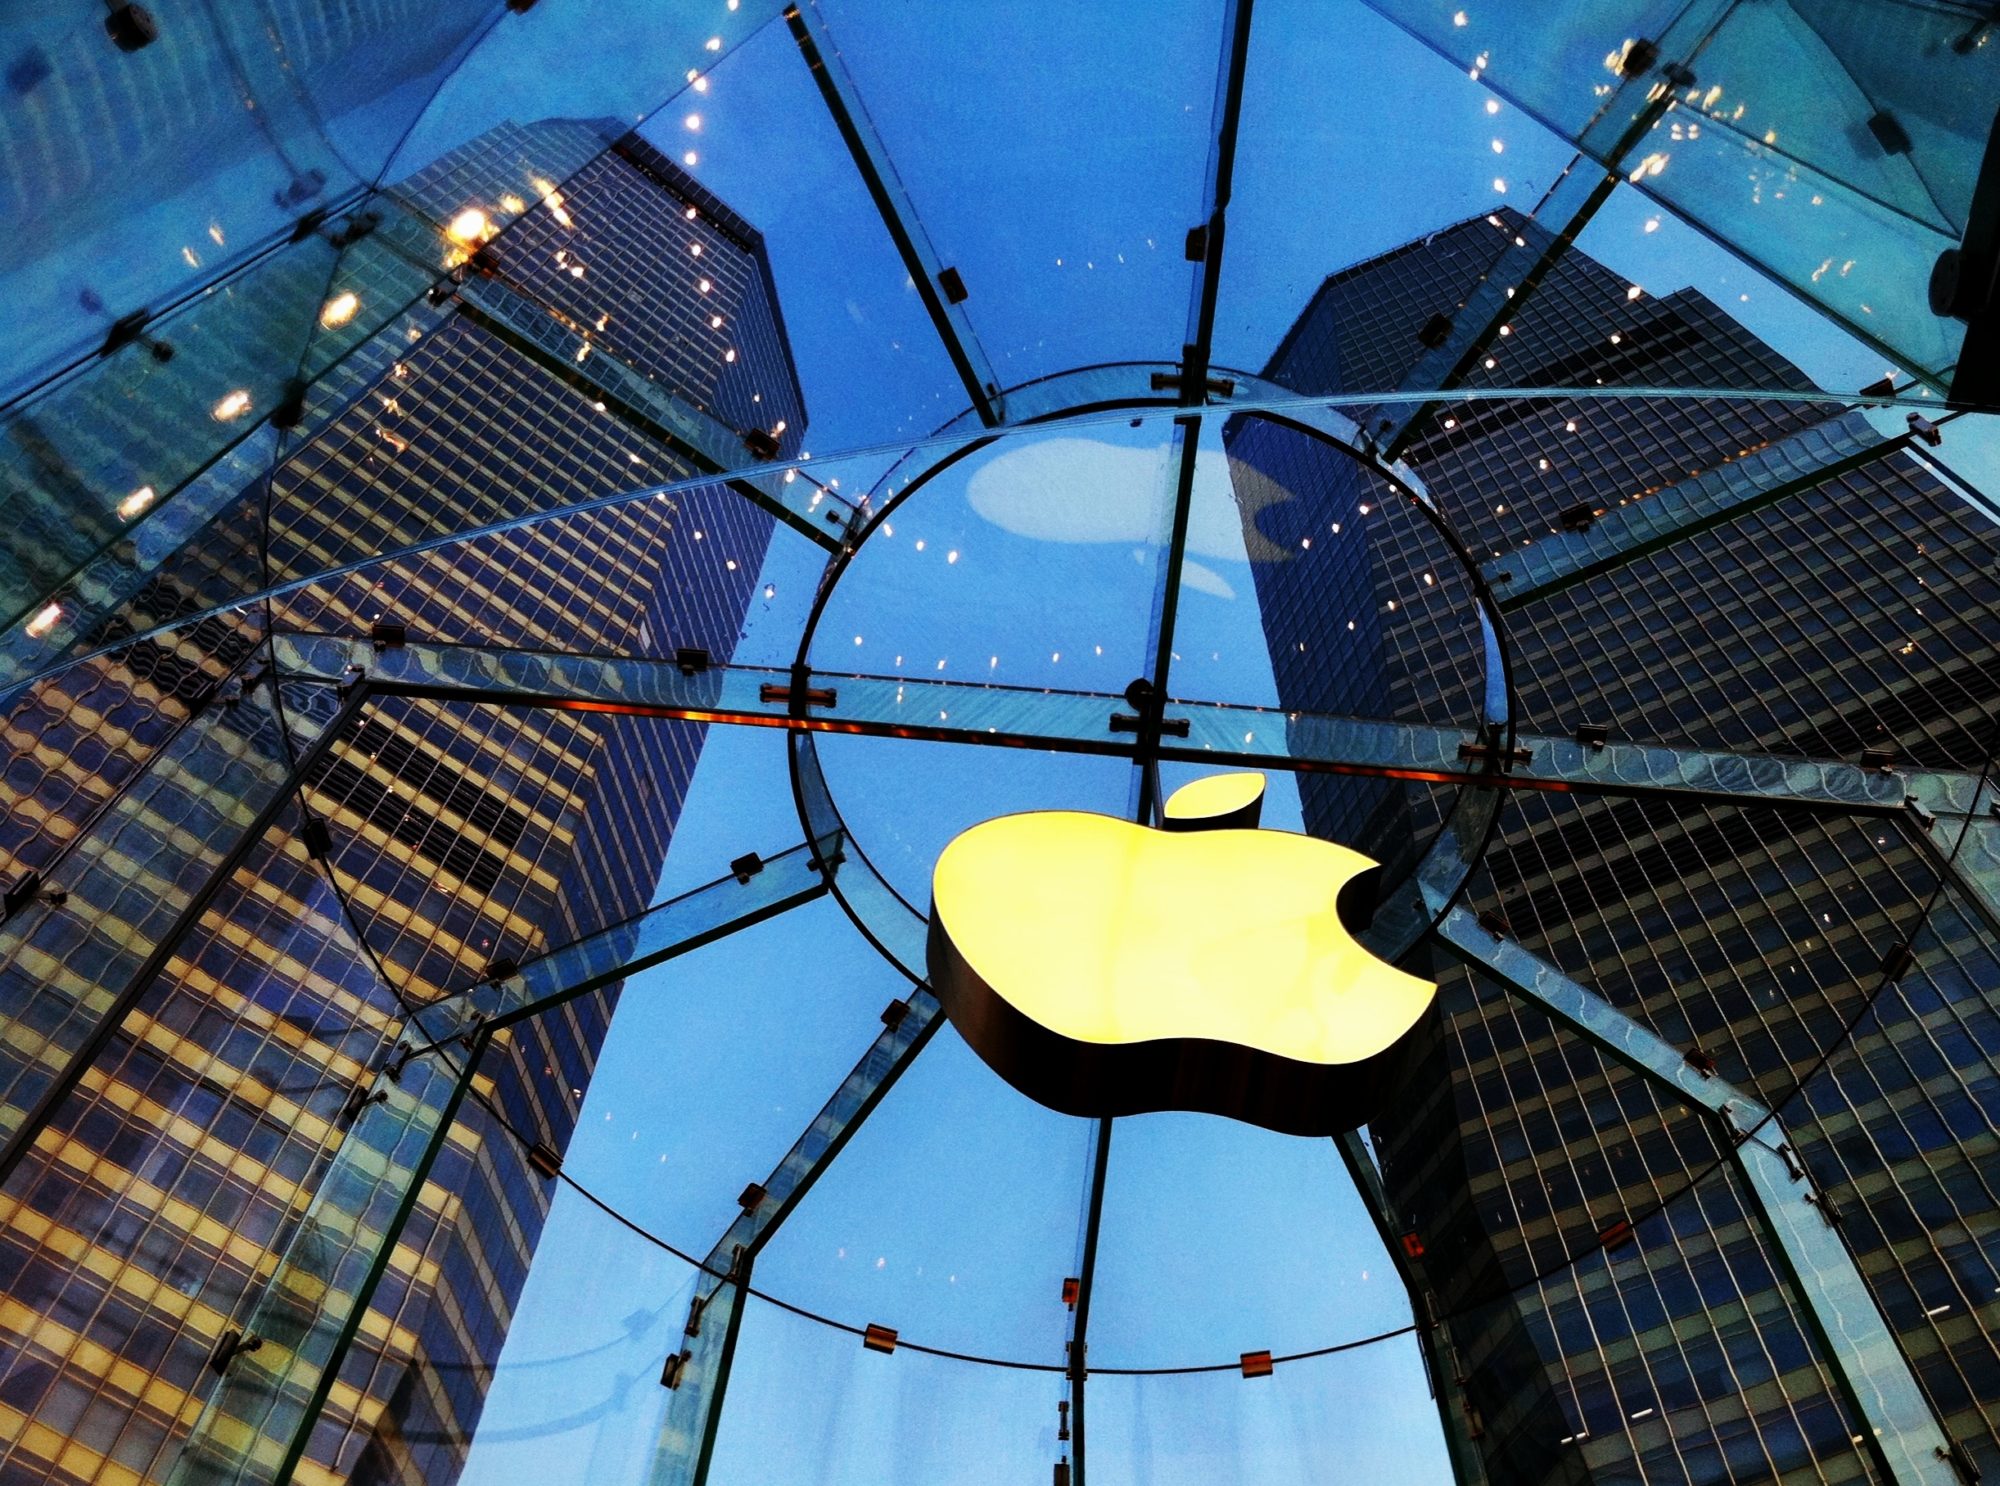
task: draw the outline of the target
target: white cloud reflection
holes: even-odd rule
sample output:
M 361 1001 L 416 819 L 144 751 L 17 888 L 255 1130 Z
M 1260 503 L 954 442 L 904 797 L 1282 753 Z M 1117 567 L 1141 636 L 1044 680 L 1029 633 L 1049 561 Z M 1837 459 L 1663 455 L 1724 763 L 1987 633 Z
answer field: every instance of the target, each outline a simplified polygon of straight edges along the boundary
M 981 517 L 1006 531 L 1031 540 L 1072 544 L 1139 543 L 1155 549 L 1165 542 L 1172 485 L 1169 446 L 1134 447 L 1074 436 L 1024 440 L 980 466 L 967 481 L 967 501 Z M 1234 587 L 1213 569 L 1193 557 L 1240 564 L 1247 561 L 1240 517 L 1224 462 L 1205 453 L 1196 463 L 1184 580 L 1186 586 L 1222 599 L 1235 598 Z M 1151 561 L 1156 552 L 1143 549 L 1134 556 Z

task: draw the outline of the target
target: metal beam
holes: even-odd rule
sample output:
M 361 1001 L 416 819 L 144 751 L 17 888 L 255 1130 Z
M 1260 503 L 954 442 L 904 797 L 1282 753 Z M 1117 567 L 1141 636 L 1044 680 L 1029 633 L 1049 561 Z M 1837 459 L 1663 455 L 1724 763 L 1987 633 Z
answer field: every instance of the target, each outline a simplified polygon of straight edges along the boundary
M 941 1007 L 927 989 L 918 986 L 906 1001 L 892 1005 L 880 1034 L 767 1179 L 746 1192 L 744 1209 L 705 1259 L 680 1350 L 668 1358 L 662 1382 L 672 1389 L 650 1479 L 654 1486 L 700 1486 L 706 1476 L 741 1321 L 744 1295 L 755 1258 L 942 1023 Z
M 280 671 L 287 676 L 338 684 L 364 677 L 371 692 L 498 705 L 680 718 L 745 725 L 1141 758 L 1131 703 L 1122 696 L 913 679 L 732 666 L 685 672 L 674 661 L 414 643 L 378 651 L 366 638 L 284 633 L 274 640 Z M 1601 745 L 1554 736 L 1521 735 L 1500 768 L 1471 730 L 1200 702 L 1179 702 L 1164 708 L 1157 757 L 1170 760 L 1582 794 L 1657 795 L 1722 804 L 1788 806 L 1871 814 L 1899 814 L 1918 804 L 1936 815 L 1974 813 L 1977 777 L 1960 771 L 1867 769 L 1848 762 L 1608 741 Z
M 1577 138 L 1579 154 L 1534 209 L 1535 232 L 1521 234 L 1503 251 L 1452 316 L 1446 339 L 1420 356 L 1397 389 L 1406 392 L 1443 391 L 1456 386 L 1479 364 L 1507 321 L 1519 314 L 1525 302 L 1586 227 L 1622 179 L 1626 160 L 1675 103 L 1675 86 L 1667 78 L 1683 75 L 1734 7 L 1736 0 L 1692 0 L 1658 40 L 1660 64 L 1623 81 Z M 1386 410 L 1371 428 L 1386 458 L 1398 459 L 1421 434 L 1443 398 L 1401 404 Z
M 131 1010 L 168 965 L 235 870 L 292 803 L 298 773 L 334 740 L 361 700 L 354 694 L 336 709 L 287 708 L 281 723 L 266 682 L 246 690 L 234 704 L 214 698 L 193 716 L 46 872 L 41 892 L 0 926 L 0 1134 L 0 1182 L 10 1175 Z
M 1481 564 L 1481 572 L 1507 610 L 1595 578 L 1699 532 L 1736 519 L 1908 447 L 1913 435 L 1884 436 L 1859 412 L 1813 426 L 1738 459 L 1607 510 L 1584 530 L 1557 532 Z
M 1482 928 L 1471 911 L 1460 906 L 1442 918 L 1434 935 L 1443 948 L 1531 1004 L 1617 1062 L 1654 1082 L 1673 1097 L 1710 1110 L 1820 1345 L 1823 1358 L 1862 1429 L 1858 1442 L 1887 1480 L 1898 1486 L 1962 1486 L 1949 1439 L 1926 1402 L 1908 1361 L 1832 1221 L 1826 1217 L 1810 1177 L 1792 1153 L 1776 1115 L 1719 1079 L 1699 1072 L 1665 1040 L 1523 948 Z
M 962 305 L 967 291 L 955 270 L 945 265 L 931 244 L 821 15 L 816 0 L 801 0 L 785 9 L 785 18 L 827 106 L 981 423 L 990 427 L 1005 422 L 1006 410 L 999 383 Z
M 728 876 L 538 958 L 503 980 L 483 984 L 420 1008 L 405 1021 L 397 1049 L 356 1097 L 355 1116 L 267 1284 L 236 1326 L 243 1337 L 169 1475 L 170 1486 L 281 1486 L 290 1481 L 435 1157 L 444 1144 L 487 1041 L 506 1026 L 812 900 L 827 891 L 822 862 L 840 857 L 832 843 L 795 846 L 750 872 Z

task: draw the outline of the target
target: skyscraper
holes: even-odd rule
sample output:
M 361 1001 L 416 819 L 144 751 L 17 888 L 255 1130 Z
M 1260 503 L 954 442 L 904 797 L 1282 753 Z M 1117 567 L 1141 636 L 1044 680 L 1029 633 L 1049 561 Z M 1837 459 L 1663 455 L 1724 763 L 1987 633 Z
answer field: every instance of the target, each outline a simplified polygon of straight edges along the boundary
M 1993 1178 L 2000 1100 L 1994 962 L 1973 906 L 1944 891 L 1910 972 L 1884 977 L 1884 962 L 1923 916 L 1940 876 L 1919 841 L 1925 827 L 1827 813 L 1523 793 L 1512 796 L 1470 901 L 1493 924 L 1783 1116 L 1794 1159 L 1810 1173 L 1945 1429 L 1967 1462 L 2000 1471 L 2000 1185 Z M 1424 1071 L 1372 1127 L 1391 1204 L 1420 1285 L 1418 1315 L 1439 1321 L 1435 1362 L 1463 1380 L 1466 1431 L 1492 1482 L 1833 1482 L 1875 1478 L 1806 1320 L 1707 1123 L 1475 974 L 1447 972 Z M 1546 734 L 1603 726 L 1615 737 L 1847 760 L 1878 747 L 1913 765 L 1979 769 L 2000 681 L 2000 527 L 1918 452 L 1895 449 L 1572 585 L 1513 601 L 1507 627 L 1521 725 Z M 1290 431 L 1244 420 L 1229 439 L 1245 520 L 1282 554 L 1254 566 L 1281 702 L 1287 709 L 1351 712 L 1388 698 L 1391 716 L 1472 727 L 1468 668 L 1419 523 L 1399 523 L 1361 469 Z M 1465 401 L 1440 408 L 1406 454 L 1476 558 L 1490 563 L 1788 439 L 1859 441 L 1862 416 L 1812 399 L 1549 397 Z M 1653 297 L 1572 248 L 1528 299 L 1467 385 L 1735 387 L 1809 393 L 1808 379 L 1695 290 Z M 1547 246 L 1539 227 L 1511 211 L 1465 221 L 1330 277 L 1273 357 L 1268 376 L 1303 393 L 1392 389 L 1508 245 Z M 1307 828 L 1344 840 L 1359 828 L 1352 781 L 1304 782 Z M 1375 828 L 1400 805 L 1412 832 L 1437 817 L 1433 800 L 1415 787 L 1385 807 L 1374 785 Z
M 136 6 L 108 5 L 96 16 L 16 8 L 0 44 L 0 212 L 13 228 L 0 252 L 0 275 L 19 310 L 18 331 L 0 353 L 0 386 L 88 350 L 118 317 L 147 308 L 157 313 L 185 292 L 198 292 L 221 268 L 259 256 L 307 211 L 337 207 L 380 176 L 434 86 L 492 18 L 481 0 L 404 1 L 331 9 L 308 0 L 277 0 L 255 10 L 189 11 L 157 6 L 152 40 L 133 51 L 113 42 L 142 34 L 117 23 Z
M 0 926 L 0 1104 L 12 1151 L 0 1255 L 11 1305 L 0 1321 L 0 1481 L 166 1480 L 243 1314 L 257 1299 L 405 1012 L 642 909 L 653 890 L 703 736 L 702 725 L 398 699 L 354 703 L 334 689 L 272 684 L 265 638 L 286 630 L 658 656 L 687 646 L 727 658 L 742 625 L 773 523 L 757 504 L 722 482 L 398 558 L 77 666 L 13 699 L 3 868 L 10 883 L 40 874 Z M 713 449 L 796 451 L 806 418 L 759 234 L 646 142 L 603 125 L 548 121 L 497 129 L 392 190 L 372 228 L 391 251 L 465 280 L 412 305 L 320 381 L 302 437 L 265 479 L 216 497 L 217 515 L 88 637 L 101 644 L 291 577 L 587 497 L 683 479 L 715 462 L 631 412 L 642 401 Z M 393 1255 L 301 1463 L 299 1481 L 449 1481 L 461 1462 L 550 1197 L 543 1155 L 565 1147 L 615 1001 L 615 989 L 582 998 L 499 1036 Z M 327 314 L 381 289 L 364 276 L 328 285 Z

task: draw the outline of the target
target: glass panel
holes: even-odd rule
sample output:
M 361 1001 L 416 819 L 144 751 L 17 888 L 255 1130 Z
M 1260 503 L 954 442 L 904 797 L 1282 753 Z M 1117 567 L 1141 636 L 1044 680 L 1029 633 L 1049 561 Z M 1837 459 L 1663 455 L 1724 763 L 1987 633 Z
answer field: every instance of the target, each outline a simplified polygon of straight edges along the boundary
M 957 270 L 969 295 L 965 307 L 1004 388 L 1056 370 L 1108 361 L 1178 359 L 1193 277 L 1183 251 L 1187 231 L 1201 220 L 1204 169 L 1210 150 L 1224 7 L 1212 0 L 1164 14 L 1145 6 L 985 8 L 971 14 L 826 0 L 818 7 L 902 181 L 919 207 L 942 260 Z M 909 67 L 909 59 L 948 51 L 966 62 L 949 75 Z M 1052 177 L 1069 183 L 1060 192 L 1046 189 Z
M 1089 1380 L 1087 1454 L 1089 1480 L 1121 1486 L 1170 1486 L 1336 1478 L 1346 1472 L 1389 1486 L 1411 1486 L 1450 1478 L 1416 1346 L 1406 1337 L 1364 1349 L 1278 1365 L 1269 1377 L 1245 1378 L 1235 1370 L 1189 1376 L 1126 1377 L 1097 1373 Z
M 558 1486 L 637 1486 L 646 1481 L 658 1416 L 668 1396 L 656 1386 L 660 1357 L 676 1345 L 697 1272 L 570 1191 L 560 1190 L 541 1241 L 553 1255 L 590 1255 L 592 1263 L 538 1264 L 530 1272 L 503 1349 L 488 1358 L 492 1371 L 484 1412 L 459 1481 L 466 1486 L 501 1486 L 531 1478 Z
M 913 460 L 897 487 L 903 500 L 873 531 L 835 588 L 813 639 L 814 667 L 1119 694 L 1151 665 L 1143 624 L 1159 582 L 1173 489 L 1171 423 L 1155 416 L 1131 426 L 1095 428 L 1086 437 L 1028 431 L 958 459 L 912 490 L 925 465 Z M 1088 603 L 1052 604 L 1040 600 L 1052 592 L 1088 596 Z
M 265 12 L 203 0 L 141 20 L 126 6 L 19 18 L 10 31 L 7 85 L 0 97 L 0 139 L 11 162 L 0 212 L 14 225 L 0 269 L 0 291 L 14 312 L 0 385 L 14 391 L 90 352 L 117 320 L 137 310 L 161 312 L 229 271 L 255 262 L 286 241 L 300 217 L 351 208 L 361 187 L 379 178 L 396 145 L 473 36 L 496 19 L 492 6 L 472 0 L 335 15 L 297 4 Z M 302 304 L 281 325 L 302 335 L 309 320 Z
M 1118 1121 L 1112 1145 L 1089 1332 L 1092 1378 L 1102 1369 L 1192 1366 L 1231 1360 L 1244 1351 L 1266 1350 L 1281 1356 L 1407 1327 L 1411 1303 L 1331 1142 L 1292 1139 L 1237 1122 L 1190 1114 L 1161 1112 Z M 1435 1431 L 1434 1412 L 1421 1410 L 1425 1436 Z M 1087 1397 L 1094 1406 L 1098 1391 L 1092 1381 Z
M 351 1101 L 353 1128 L 341 1143 L 271 1280 L 237 1328 L 262 1344 L 240 1352 L 208 1407 L 178 1468 L 183 1482 L 281 1480 L 308 1444 L 306 1432 L 336 1427 L 337 1419 L 315 1418 L 332 1384 L 326 1372 L 345 1352 L 390 1262 L 391 1248 L 449 1134 L 486 1039 L 478 1033 L 486 997 L 477 994 L 440 1001 L 415 1013 L 400 1037 L 412 1053 L 387 1067 Z M 645 920 L 634 947 L 654 957 L 781 903 L 796 884 L 782 867 L 753 876 L 748 885 L 729 879 L 665 905 Z M 473 1036 L 472 1057 L 457 1041 Z M 570 963 L 560 956 L 546 974 Z
M 1975 1401 L 1997 1354 L 1992 1311 L 2000 1288 L 1991 1233 L 1996 1196 L 1983 1150 L 1992 1137 L 1995 1097 L 2000 1088 L 1991 1004 L 1978 987 L 1990 983 L 1994 962 L 1989 905 L 1983 916 L 1977 898 L 1947 882 L 1911 942 L 1914 960 L 1897 975 L 1873 978 L 1869 995 L 1850 1020 L 1851 1033 L 1782 1110 L 1806 1180 L 1833 1213 L 1871 1294 L 1841 1313 L 1881 1323 L 1912 1359 L 1951 1436 L 1980 1440 Z
M 1931 311 L 1924 289 L 1938 253 L 1956 247 L 1990 121 L 1993 67 L 1984 47 L 1947 45 L 1961 35 L 1978 42 L 1975 24 L 1927 6 L 1894 6 L 1895 21 L 1843 5 L 1822 25 L 1790 10 L 1748 5 L 1641 6 L 1494 12 L 1391 0 L 1374 7 L 1610 166 L 1631 172 L 1639 185 L 1919 375 L 1947 371 L 1956 361 L 1963 328 Z M 1666 63 L 1691 69 L 1672 89 L 1679 117 L 1667 116 L 1632 154 L 1616 157 L 1590 137 L 1593 110 L 1630 75 L 1639 87 L 1660 86 Z M 1650 41 L 1663 69 L 1634 64 L 1632 46 Z M 1920 123 L 1913 132 L 1887 105 L 1892 96 Z M 1923 104 L 1912 97 L 1922 76 Z
M 967 1464 L 967 1441 L 978 1440 L 977 1468 L 1001 1480 L 1041 1480 L 1056 1460 L 1058 1376 L 1046 1373 L 978 1367 L 900 1347 L 891 1357 L 864 1349 L 857 1335 L 823 1326 L 754 1299 L 749 1304 L 731 1380 L 731 1399 L 707 1478 L 715 1486 L 736 1486 L 781 1479 L 817 1479 L 832 1483 L 888 1482 L 903 1486 L 960 1478 Z
M 1088 1123 L 1027 1105 L 970 1051 L 956 1032 L 942 1028 L 759 1257 L 754 1278 L 758 1288 L 844 1321 L 886 1323 L 914 1342 L 978 1356 L 1061 1364 L 1067 1314 L 1062 1295 L 1087 1176 Z
M 289 823 L 268 830 L 226 870 L 171 952 L 80 1053 L 75 1092 L 57 1106 L 7 1180 L 6 1263 L 23 1281 L 11 1293 L 29 1306 L 8 1318 L 6 1384 L 25 1410 L 50 1419 L 78 1406 L 88 1417 L 68 1438 L 39 1431 L 21 1447 L 20 1468 L 52 1476 L 78 1462 L 168 1480 L 212 1381 L 209 1362 L 236 1320 L 264 1296 L 270 1257 L 291 1243 L 345 1127 L 352 1098 L 392 1042 L 400 1010 L 372 972 L 320 867 Z M 304 1319 L 281 1305 L 271 1312 L 272 1351 L 296 1338 Z M 107 917 L 137 914 L 149 891 L 141 881 L 124 898 L 101 905 Z M 147 1369 L 102 1366 L 106 1345 L 153 1359 Z M 82 944 L 69 960 L 80 967 L 100 952 Z
M 10 628 L 44 612 L 47 595 L 136 524 L 144 531 L 183 493 L 181 488 L 256 429 L 278 403 L 298 367 L 340 255 L 330 244 L 314 236 L 282 248 L 148 330 L 149 345 L 134 341 L 7 411 L 6 483 L 7 537 L 0 568 L 0 620 Z M 29 631 L 30 639 L 50 635 L 63 616 L 61 610 Z M 199 529 L 198 516 L 182 525 L 183 531 Z

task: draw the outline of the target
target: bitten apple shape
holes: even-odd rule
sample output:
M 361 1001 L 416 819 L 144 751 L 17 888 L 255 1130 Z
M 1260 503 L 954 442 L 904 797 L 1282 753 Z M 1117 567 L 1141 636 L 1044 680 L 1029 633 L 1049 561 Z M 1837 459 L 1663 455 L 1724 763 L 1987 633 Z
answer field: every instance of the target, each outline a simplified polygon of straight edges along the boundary
M 1328 1135 L 1363 1124 L 1406 1060 L 1410 1035 L 1430 1005 L 1436 986 L 1379 960 L 1357 942 L 1342 916 L 1340 899 L 1377 865 L 1349 848 L 1306 836 L 1256 829 L 1150 828 L 1086 812 L 1051 811 L 1004 816 L 977 825 L 953 840 L 935 864 L 928 955 L 931 984 L 955 1028 L 995 1071 L 1027 1096 L 1062 1112 L 1097 1117 L 1175 1108 L 1216 1113 L 1292 1134 Z

